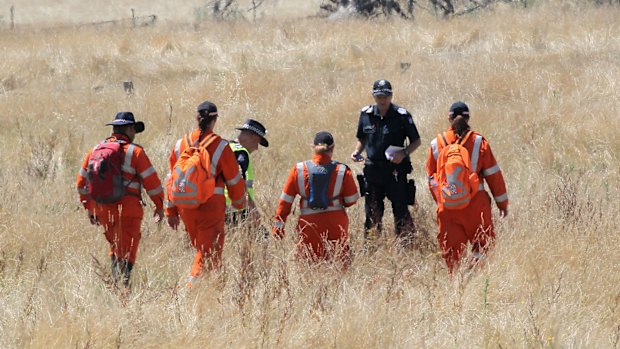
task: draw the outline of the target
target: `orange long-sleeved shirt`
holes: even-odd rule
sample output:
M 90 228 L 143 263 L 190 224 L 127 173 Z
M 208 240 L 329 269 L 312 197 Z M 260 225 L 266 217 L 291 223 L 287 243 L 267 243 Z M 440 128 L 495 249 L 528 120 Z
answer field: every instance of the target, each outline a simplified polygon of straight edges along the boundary
M 313 210 L 309 208 L 307 199 L 310 193 L 308 168 L 304 162 L 300 162 L 296 166 L 292 168 L 286 181 L 276 210 L 275 223 L 275 228 L 281 228 L 290 214 L 295 197 L 299 194 L 302 198 L 300 201 L 300 210 L 301 216 L 313 214 L 319 214 L 327 211 L 342 210 L 355 204 L 360 197 L 351 170 L 344 164 L 338 163 L 331 176 L 329 181 L 328 192 L 331 196 L 332 200 L 329 206 L 326 210 Z M 320 154 L 314 156 L 311 161 L 317 164 L 326 164 L 330 162 L 332 158 L 328 155 Z
M 123 204 L 133 200 L 134 205 L 124 205 L 123 209 L 124 215 L 133 216 L 142 214 L 142 207 L 135 208 L 136 198 L 140 197 L 142 185 L 150 198 L 158 209 L 163 208 L 163 202 L 164 196 L 161 182 L 150 160 L 141 146 L 130 142 L 129 138 L 125 135 L 121 134 L 111 134 L 113 135 L 105 141 L 116 139 L 126 141 L 123 148 L 125 154 L 123 167 L 122 169 L 127 195 L 119 202 Z M 89 159 L 92 153 L 95 148 L 91 148 L 87 154 L 77 175 L 77 189 L 80 196 L 80 200 L 86 209 L 90 211 L 94 209 L 96 204 L 88 194 L 88 183 L 87 172 Z
M 213 197 L 208 200 L 225 200 L 224 195 L 224 185 L 228 190 L 228 194 L 232 202 L 233 207 L 241 209 L 245 206 L 246 201 L 245 188 L 245 184 L 236 159 L 227 141 L 222 139 L 219 135 L 215 135 L 213 140 L 206 148 L 210 155 L 211 159 L 211 167 L 212 175 L 216 177 L 216 186 Z M 167 186 L 171 186 L 170 176 L 178 159 L 183 151 L 189 146 L 184 136 L 176 142 L 169 158 L 170 171 L 168 175 Z M 168 197 L 166 204 L 166 216 L 178 216 L 178 208 L 172 204 Z M 190 133 L 190 140 L 193 145 L 200 136 L 200 129 L 197 129 Z M 203 134 L 203 139 L 207 137 L 213 133 L 210 129 Z
M 500 168 L 493 154 L 490 146 L 487 140 L 478 133 L 474 132 L 463 145 L 469 152 L 472 163 L 481 180 L 481 186 L 480 190 L 484 190 L 482 179 L 486 181 L 491 191 L 497 206 L 501 209 L 506 209 L 508 205 L 508 196 L 505 182 Z M 437 172 L 437 159 L 441 148 L 441 144 L 436 137 L 431 143 L 426 164 L 426 171 L 429 178 Z M 458 138 L 453 129 L 451 129 L 444 133 L 448 143 L 452 143 L 456 142 Z M 475 148 L 478 148 L 478 159 L 477 164 L 474 164 L 475 156 Z

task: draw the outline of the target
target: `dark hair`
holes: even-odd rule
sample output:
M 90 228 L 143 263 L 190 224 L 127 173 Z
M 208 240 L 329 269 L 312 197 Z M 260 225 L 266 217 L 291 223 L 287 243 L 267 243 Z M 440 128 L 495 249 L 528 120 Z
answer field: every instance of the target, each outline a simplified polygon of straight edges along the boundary
M 207 129 L 209 124 L 218 117 L 216 116 L 218 115 L 208 115 L 207 113 L 199 112 L 200 116 L 198 125 L 200 130 L 201 131 L 198 139 L 200 140 Z

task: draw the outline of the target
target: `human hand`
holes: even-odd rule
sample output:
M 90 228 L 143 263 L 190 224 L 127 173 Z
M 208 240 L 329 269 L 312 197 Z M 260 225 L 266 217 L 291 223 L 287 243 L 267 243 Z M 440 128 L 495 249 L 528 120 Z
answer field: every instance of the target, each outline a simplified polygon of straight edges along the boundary
M 364 158 L 356 149 L 351 155 L 351 159 L 355 162 L 360 162 L 364 160 Z
M 502 218 L 506 218 L 508 214 L 508 209 L 506 208 L 504 209 L 499 209 L 500 213 L 500 217 Z
M 260 222 L 260 218 L 261 216 L 259 211 L 255 208 L 251 208 L 248 213 L 248 217 L 250 221 L 254 225 L 258 226 Z
M 272 234 L 277 240 L 281 240 L 284 239 L 285 235 L 284 230 L 283 228 L 275 228 L 275 226 L 272 230 Z
M 180 222 L 180 219 L 178 215 L 173 215 L 175 216 L 168 216 L 167 218 L 167 222 L 170 228 L 174 229 L 172 230 L 177 230 L 179 226 Z
M 92 212 L 88 212 L 88 214 L 89 220 L 91 225 L 100 225 L 100 222 L 97 216 Z
M 395 164 L 399 164 L 404 160 L 406 156 L 404 152 L 405 151 L 399 151 L 395 153 L 390 161 Z
M 155 221 L 156 223 L 160 223 L 163 220 L 164 216 L 164 212 L 163 208 L 159 208 L 161 209 L 156 209 L 154 212 L 153 217 L 155 217 Z

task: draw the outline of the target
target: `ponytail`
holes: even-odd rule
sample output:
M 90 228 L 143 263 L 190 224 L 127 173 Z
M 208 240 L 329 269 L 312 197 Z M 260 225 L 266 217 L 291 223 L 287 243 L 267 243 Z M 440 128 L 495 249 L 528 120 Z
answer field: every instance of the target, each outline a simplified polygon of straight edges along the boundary
M 217 118 L 217 115 L 209 115 L 201 113 L 200 114 L 199 123 L 198 125 L 200 130 L 200 134 L 198 139 L 199 141 L 201 140 L 209 125 L 213 120 Z
M 313 147 L 315 155 L 316 154 L 325 154 L 333 150 L 334 146 L 334 144 L 329 145 L 329 146 L 325 144 L 322 144 L 318 145 L 314 145 Z

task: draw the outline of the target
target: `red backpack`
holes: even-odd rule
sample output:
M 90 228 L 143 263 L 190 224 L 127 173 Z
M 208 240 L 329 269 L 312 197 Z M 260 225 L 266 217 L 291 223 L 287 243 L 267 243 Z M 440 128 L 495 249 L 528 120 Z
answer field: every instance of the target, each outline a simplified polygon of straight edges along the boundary
M 468 131 L 466 135 L 453 144 L 448 144 L 445 138 L 445 134 L 438 135 L 437 141 L 441 149 L 438 155 L 437 164 L 437 173 L 433 176 L 436 181 L 436 186 L 434 189 L 435 196 L 440 209 L 444 208 L 448 210 L 458 210 L 467 207 L 473 197 L 478 191 L 480 180 L 478 175 L 472 167 L 469 151 L 463 145 L 474 132 Z
M 198 144 L 198 139 L 195 145 L 191 146 L 190 136 L 186 134 L 186 141 L 188 146 L 181 154 L 175 165 L 169 178 L 168 189 L 168 196 L 171 202 L 176 206 L 180 208 L 196 208 L 207 201 L 213 195 L 215 188 L 215 178 L 210 171 L 211 167 L 211 162 L 210 155 L 206 148 L 216 139 L 215 134 L 211 135 Z
M 88 188 L 89 194 L 94 201 L 98 203 L 105 204 L 114 203 L 120 200 L 126 193 L 126 187 L 123 182 L 123 177 L 122 168 L 124 160 L 124 152 L 123 145 L 128 142 L 113 138 L 104 141 L 94 148 L 89 158 L 87 170 Z

